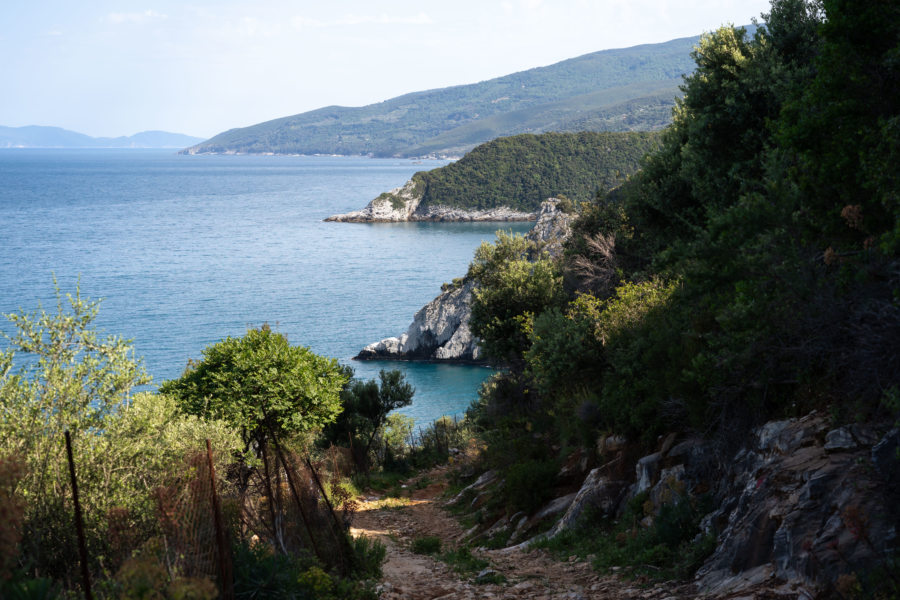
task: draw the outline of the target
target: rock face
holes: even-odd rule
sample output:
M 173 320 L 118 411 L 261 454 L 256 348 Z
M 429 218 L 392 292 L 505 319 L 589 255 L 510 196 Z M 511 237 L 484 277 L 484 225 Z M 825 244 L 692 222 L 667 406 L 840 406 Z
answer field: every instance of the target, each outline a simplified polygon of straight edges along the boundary
M 392 222 L 409 221 L 422 199 L 421 191 L 412 178 L 404 185 L 379 196 L 371 201 L 361 210 L 326 218 L 325 221 L 342 222 Z
M 471 308 L 475 283 L 465 279 L 461 285 L 448 288 L 416 313 L 411 324 L 405 333 L 398 337 L 391 337 L 368 345 L 355 357 L 361 360 L 378 359 L 416 360 L 478 363 L 483 361 L 477 338 L 473 336 L 469 327 Z M 558 200 L 550 199 L 542 203 L 538 221 L 526 237 L 541 244 L 553 256 L 561 255 L 563 243 L 570 233 L 570 215 L 557 209 Z M 395 214 L 402 214 L 404 210 L 398 209 Z
M 535 225 L 526 237 L 535 242 L 543 244 L 543 249 L 553 257 L 557 257 L 562 254 L 563 244 L 569 237 L 571 233 L 571 227 L 572 215 L 558 209 L 559 199 L 551 198 L 542 203 Z
M 873 464 L 873 447 L 879 438 L 872 428 L 856 425 L 831 429 L 823 417 L 813 414 L 801 419 L 770 423 L 756 431 L 754 438 L 734 458 L 718 510 L 707 516 L 702 524 L 718 534 L 716 550 L 697 574 L 698 587 L 704 594 L 739 590 L 753 581 L 786 580 L 804 587 L 813 594 L 825 589 L 843 575 L 862 573 L 891 553 L 897 542 L 898 506 L 885 495 L 889 483 Z
M 532 221 L 537 219 L 537 213 L 516 211 L 503 206 L 487 210 L 467 210 L 451 207 L 435 205 L 422 205 L 423 187 L 413 178 L 403 185 L 377 197 L 361 210 L 329 217 L 324 221 L 335 222 L 369 222 L 436 221 Z
M 474 282 L 468 281 L 461 286 L 449 289 L 443 292 L 417 312 L 407 332 L 398 337 L 387 338 L 367 346 L 357 355 L 356 359 L 367 359 L 390 358 L 410 360 L 425 360 L 471 362 L 478 362 L 481 358 L 480 349 L 469 328 L 471 313 L 472 292 L 474 288 Z
M 475 541 L 510 532 L 505 553 L 528 547 L 534 542 L 585 525 L 579 518 L 586 510 L 605 517 L 621 516 L 629 500 L 636 499 L 643 508 L 642 527 L 652 526 L 666 504 L 712 498 L 715 509 L 701 520 L 697 543 L 707 534 L 716 537 L 716 548 L 696 574 L 696 594 L 704 598 L 758 597 L 757 590 L 781 590 L 788 597 L 813 598 L 873 575 L 873 568 L 894 556 L 899 541 L 900 515 L 900 430 L 855 424 L 834 428 L 822 414 L 812 413 L 802 418 L 770 422 L 754 430 L 737 453 L 716 461 L 712 443 L 696 438 L 679 441 L 672 434 L 659 444 L 658 451 L 642 457 L 629 455 L 628 445 L 604 439 L 602 455 L 611 460 L 589 472 L 577 493 L 560 497 L 532 516 L 521 513 L 499 519 L 489 530 L 479 533 L 477 525 L 467 536 Z M 547 532 L 528 539 L 541 514 L 562 515 Z M 485 487 L 497 482 L 496 473 L 480 480 L 479 493 L 486 494 Z

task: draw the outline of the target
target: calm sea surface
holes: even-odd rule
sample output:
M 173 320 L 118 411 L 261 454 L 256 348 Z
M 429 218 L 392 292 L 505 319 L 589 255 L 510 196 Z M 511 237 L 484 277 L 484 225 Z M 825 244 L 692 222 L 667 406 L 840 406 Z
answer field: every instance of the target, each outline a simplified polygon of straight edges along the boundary
M 440 416 L 464 412 L 489 370 L 478 367 L 386 362 L 359 362 L 350 360 L 365 344 L 406 331 L 414 313 L 439 293 L 441 283 L 463 275 L 479 242 L 493 239 L 497 224 L 346 224 L 321 222 L 328 215 L 357 209 L 382 192 L 403 184 L 414 172 L 438 167 L 446 162 L 332 157 L 179 156 L 168 150 L 1 150 L 0 158 L 0 313 L 56 307 L 52 281 L 54 272 L 63 292 L 73 292 L 80 275 L 82 296 L 103 300 L 97 326 L 105 332 L 130 339 L 156 383 L 179 376 L 189 358 L 200 358 L 203 347 L 266 322 L 296 343 L 355 367 L 357 377 L 372 378 L 383 368 L 400 368 L 417 390 L 413 406 L 404 410 L 422 425 Z M 513 230 L 526 231 L 528 224 L 515 224 Z M 5 319 L 0 328 L 11 331 Z

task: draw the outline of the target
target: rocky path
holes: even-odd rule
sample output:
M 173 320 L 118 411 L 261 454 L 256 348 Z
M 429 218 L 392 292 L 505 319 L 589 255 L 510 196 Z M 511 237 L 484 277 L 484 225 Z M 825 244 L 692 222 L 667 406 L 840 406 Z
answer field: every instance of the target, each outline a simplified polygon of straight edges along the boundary
M 387 547 L 381 598 L 385 600 L 453 600 L 486 599 L 581 600 L 595 599 L 676 600 L 693 596 L 688 588 L 675 589 L 670 585 L 642 585 L 612 576 L 601 576 L 592 571 L 588 563 L 572 557 L 569 562 L 558 562 L 543 551 L 510 551 L 506 550 L 472 551 L 475 555 L 488 561 L 503 583 L 476 583 L 477 573 L 460 575 L 438 559 L 412 552 L 410 546 L 417 537 L 438 536 L 444 549 L 455 548 L 463 534 L 461 526 L 441 508 L 441 494 L 446 486 L 441 468 L 428 473 L 429 480 L 438 482 L 412 492 L 408 504 L 398 507 L 396 502 L 388 503 L 383 498 L 371 497 L 362 502 L 354 518 L 352 534 L 379 538 Z

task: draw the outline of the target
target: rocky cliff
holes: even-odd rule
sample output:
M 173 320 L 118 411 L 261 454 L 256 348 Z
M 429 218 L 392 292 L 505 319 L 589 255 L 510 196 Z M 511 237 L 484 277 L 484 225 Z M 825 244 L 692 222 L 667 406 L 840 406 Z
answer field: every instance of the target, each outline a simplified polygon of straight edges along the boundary
M 558 497 L 530 516 L 522 513 L 474 527 L 467 535 L 473 543 L 499 536 L 509 540 L 509 551 L 530 546 L 534 541 L 585 526 L 581 518 L 587 513 L 611 519 L 622 516 L 629 501 L 640 500 L 645 515 L 639 527 L 651 528 L 665 506 L 689 501 L 694 506 L 712 498 L 714 508 L 702 519 L 695 545 L 706 536 L 715 537 L 715 548 L 697 572 L 694 584 L 698 598 L 772 598 L 863 597 L 846 593 L 871 587 L 890 568 L 900 541 L 900 428 L 856 423 L 835 427 L 825 415 L 813 412 L 802 418 L 772 421 L 752 431 L 735 454 L 720 456 L 711 442 L 698 438 L 679 439 L 673 434 L 660 440 L 656 453 L 633 456 L 633 446 L 618 436 L 601 437 L 596 450 L 602 464 L 591 469 L 587 454 L 570 457 L 556 481 L 582 480 L 577 492 Z M 484 502 L 492 487 L 504 485 L 495 472 L 488 472 L 449 503 Z
M 474 282 L 463 279 L 459 284 L 449 286 L 438 296 L 417 312 L 406 332 L 398 337 L 391 337 L 368 345 L 357 355 L 357 359 L 380 359 L 423 360 L 453 362 L 479 362 L 483 360 L 477 340 L 469 328 Z M 558 209 L 559 200 L 549 199 L 541 205 L 537 222 L 526 237 L 541 244 L 553 256 L 561 255 L 563 242 L 569 236 L 571 216 Z M 397 209 L 401 215 L 404 209 Z
M 535 213 L 516 211 L 507 207 L 502 206 L 487 210 L 469 210 L 437 205 L 422 205 L 423 187 L 414 177 L 402 186 L 380 195 L 361 210 L 329 217 L 324 221 L 335 222 L 390 222 L 413 221 L 453 222 L 478 221 L 527 221 L 536 220 L 537 216 Z

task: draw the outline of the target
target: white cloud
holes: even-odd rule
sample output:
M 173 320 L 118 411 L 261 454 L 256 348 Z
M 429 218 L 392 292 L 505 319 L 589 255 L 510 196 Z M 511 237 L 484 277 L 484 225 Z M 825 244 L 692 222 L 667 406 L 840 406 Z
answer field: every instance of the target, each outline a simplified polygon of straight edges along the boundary
M 164 20 L 168 18 L 168 15 L 162 14 L 152 10 L 147 10 L 142 12 L 126 13 L 111 13 L 107 15 L 106 20 L 114 24 L 119 24 L 134 23 L 138 24 L 153 21 Z

